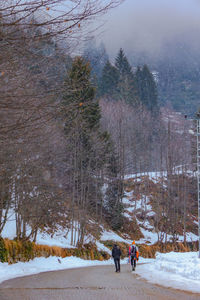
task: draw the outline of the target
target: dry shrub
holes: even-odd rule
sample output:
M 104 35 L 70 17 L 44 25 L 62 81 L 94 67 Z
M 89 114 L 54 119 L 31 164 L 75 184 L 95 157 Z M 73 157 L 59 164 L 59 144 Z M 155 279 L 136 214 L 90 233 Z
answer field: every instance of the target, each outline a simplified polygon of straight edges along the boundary
M 158 251 L 154 245 L 150 246 L 152 245 L 147 245 L 143 244 L 145 245 L 140 245 L 138 246 L 140 255 L 141 256 L 145 258 L 155 258 L 155 255 L 157 251 Z
M 144 237 L 142 233 L 138 224 L 137 223 L 135 218 L 131 220 L 131 221 L 126 218 L 126 220 L 125 220 L 121 229 L 121 232 L 129 235 L 130 238 L 135 240 L 139 240 L 139 239 Z
M 159 243 L 152 245 L 140 244 L 142 245 L 137 245 L 139 250 L 140 256 L 144 257 L 145 258 L 155 258 L 156 256 L 156 252 L 166 253 L 174 251 L 177 252 L 182 252 L 197 251 L 198 243 L 199 242 L 195 242 L 193 243 L 186 243 L 188 244 L 180 243 L 167 243 L 165 244 Z M 119 242 L 115 242 L 110 240 L 108 241 L 103 241 L 102 243 L 107 247 L 112 250 L 113 245 L 116 244 L 119 246 L 122 252 L 122 258 L 128 256 L 128 251 L 129 245 L 124 243 Z
M 40 245 L 27 241 L 26 242 L 14 240 L 2 239 L 4 244 L 4 249 L 6 254 L 3 259 L 9 263 L 14 263 L 18 261 L 28 261 L 36 257 L 43 257 L 56 256 L 64 258 L 70 256 L 76 256 L 84 259 L 99 260 L 106 260 L 110 258 L 109 254 L 103 251 L 98 251 L 96 245 L 91 243 L 86 244 L 82 247 L 77 248 L 73 249 L 63 248 L 56 246 Z M 165 253 L 173 251 L 181 252 L 196 251 L 198 250 L 198 240 L 197 242 L 184 244 L 185 243 L 167 243 L 165 244 L 159 243 L 152 245 L 145 245 L 147 244 L 138 245 L 139 249 L 140 255 L 145 258 L 155 258 L 156 251 L 157 252 Z M 101 242 L 108 248 L 112 249 L 113 245 L 116 244 L 120 247 L 122 254 L 122 258 L 127 257 L 129 245 L 123 242 L 105 241 Z
M 11 240 L 6 239 L 4 241 L 5 243 L 5 247 L 7 251 L 8 255 L 7 259 L 9 263 L 11 263 L 19 261 L 29 261 L 29 260 L 34 258 L 33 245 L 33 243 L 26 241 L 24 242 L 16 240 L 11 241 Z
M 2 262 L 2 263 L 7 261 L 7 253 L 8 255 L 7 250 L 5 246 L 5 243 L 3 239 L 3 238 L 0 237 L 0 262 Z
M 109 259 L 110 255 L 103 251 L 98 251 L 98 250 L 95 244 L 89 243 L 81 247 L 75 249 L 71 249 L 63 248 L 57 246 L 39 245 L 32 242 L 26 241 L 10 240 L 6 239 L 4 240 L 2 239 L 4 243 L 4 247 L 6 252 L 6 255 L 4 261 L 8 261 L 10 263 L 14 263 L 18 261 L 28 261 L 36 257 L 43 257 L 56 256 L 64 258 L 70 256 L 76 256 L 84 259 L 99 260 Z
M 122 254 L 122 258 L 127 257 L 128 255 L 128 253 L 129 245 L 125 243 L 121 242 L 117 242 L 112 240 L 107 240 L 109 241 L 101 241 L 105 246 L 111 250 L 112 250 L 112 249 L 114 245 L 115 244 L 119 246 L 121 250 Z

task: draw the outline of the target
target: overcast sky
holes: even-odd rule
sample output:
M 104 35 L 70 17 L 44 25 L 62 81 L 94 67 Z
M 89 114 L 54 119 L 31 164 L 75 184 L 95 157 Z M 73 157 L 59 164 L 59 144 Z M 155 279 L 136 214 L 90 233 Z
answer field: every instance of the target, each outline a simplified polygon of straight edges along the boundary
M 111 57 L 116 55 L 116 51 L 121 47 L 125 49 L 126 52 L 130 52 L 133 49 L 143 50 L 147 49 L 152 52 L 156 51 L 168 40 L 182 37 L 185 40 L 189 41 L 194 37 L 200 43 L 200 0 L 126 0 L 122 5 L 108 13 L 104 18 L 107 22 L 104 26 L 104 33 L 102 34 L 102 38 Z

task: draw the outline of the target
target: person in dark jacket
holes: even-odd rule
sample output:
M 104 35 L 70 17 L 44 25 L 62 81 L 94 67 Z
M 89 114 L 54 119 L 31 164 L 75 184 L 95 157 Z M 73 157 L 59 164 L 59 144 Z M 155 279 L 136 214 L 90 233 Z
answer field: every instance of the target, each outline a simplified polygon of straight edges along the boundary
M 116 272 L 120 272 L 120 261 L 121 251 L 119 247 L 118 245 L 117 247 L 116 243 L 113 247 L 112 252 L 112 257 L 113 257 L 116 269 Z

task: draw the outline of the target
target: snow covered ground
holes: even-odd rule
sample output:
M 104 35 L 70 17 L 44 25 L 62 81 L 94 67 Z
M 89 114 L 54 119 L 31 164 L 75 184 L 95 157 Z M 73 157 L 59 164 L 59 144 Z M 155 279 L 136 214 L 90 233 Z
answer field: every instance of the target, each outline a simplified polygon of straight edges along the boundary
M 136 217 L 137 222 L 140 227 L 142 233 L 145 237 L 136 242 L 139 244 L 144 243 L 153 244 L 157 242 L 158 236 L 153 227 L 149 222 L 148 218 L 152 217 L 155 213 L 152 208 L 150 198 L 144 195 L 141 195 L 141 198 L 136 201 L 133 200 L 133 191 L 125 192 L 122 202 L 125 205 L 124 216 L 130 220 L 131 222 L 136 211 L 145 211 L 147 218 L 143 223 Z M 57 246 L 67 248 L 76 248 L 71 245 L 71 233 L 68 228 L 64 229 L 60 227 L 58 227 L 54 234 L 49 234 L 45 232 L 39 231 L 37 237 L 36 243 L 46 245 L 53 246 Z M 2 233 L 2 237 L 11 239 L 15 238 L 16 234 L 16 229 L 15 214 L 13 210 L 9 210 L 8 219 Z M 106 230 L 102 225 L 102 234 L 100 240 L 104 241 L 107 240 L 111 240 L 131 244 L 131 241 L 128 235 L 124 235 L 123 238 L 111 230 Z M 125 179 L 132 178 L 140 182 L 142 176 L 149 176 L 150 179 L 156 182 L 163 176 L 166 176 L 166 172 L 148 172 L 144 173 L 140 173 L 128 175 L 125 176 Z M 98 250 L 104 250 L 110 254 L 110 250 L 104 246 L 101 242 L 96 240 L 91 234 L 85 237 L 84 243 L 87 243 L 91 241 L 97 245 Z M 187 233 L 186 239 L 189 242 L 198 240 L 198 236 L 192 233 Z M 106 183 L 101 190 L 105 193 L 107 187 Z M 179 241 L 184 241 L 184 236 L 179 236 Z M 172 236 L 168 235 L 167 240 L 170 241 Z M 194 224 L 198 225 L 198 222 L 194 220 Z M 27 227 L 28 231 L 31 230 Z
M 156 259 L 152 259 L 151 263 L 146 264 L 142 265 L 138 265 L 136 272 L 142 277 L 151 282 L 157 284 L 178 289 L 200 293 L 200 259 L 197 252 L 192 252 L 182 253 L 173 252 L 165 254 L 157 253 Z
M 75 248 L 77 247 L 71 245 L 71 231 L 67 228 L 65 228 L 57 226 L 57 230 L 53 233 L 55 234 L 50 234 L 46 232 L 38 231 L 36 243 L 38 244 L 52 246 L 56 246 L 64 248 Z M 8 219 L 3 230 L 1 235 L 3 238 L 14 239 L 16 236 L 16 225 L 15 214 L 11 209 L 8 214 Z M 107 248 L 101 243 L 97 241 L 96 240 L 92 235 L 86 235 L 83 243 L 87 243 L 91 241 L 95 243 L 95 241 L 98 249 L 99 250 L 101 250 L 105 251 L 110 254 L 110 250 Z M 28 235 L 31 230 L 27 225 L 27 227 L 27 233 Z
M 133 218 L 133 215 L 136 220 L 144 237 L 137 241 L 138 244 L 149 243 L 147 244 L 151 245 L 155 244 L 158 240 L 158 235 L 155 231 L 153 226 L 149 222 L 148 218 L 154 216 L 155 214 L 151 205 L 151 200 L 148 196 L 142 195 L 140 199 L 134 200 L 133 195 L 133 191 L 127 192 L 125 191 L 122 201 L 124 205 L 124 216 L 129 219 L 130 222 Z M 150 172 L 145 175 L 147 176 L 156 183 L 161 175 L 159 172 Z M 186 235 L 186 241 L 191 242 L 198 241 L 199 237 L 189 231 Z M 146 214 L 147 218 L 145 221 L 140 221 L 137 217 L 137 212 L 142 212 L 143 210 Z M 131 243 L 127 240 L 125 241 L 121 239 L 123 238 L 117 239 L 114 233 L 112 238 L 107 235 L 106 234 L 107 239 Z M 133 174 L 125 177 L 132 178 L 139 180 L 141 179 L 136 177 L 136 174 Z M 177 241 L 184 242 L 184 236 L 179 236 Z M 168 235 L 167 238 L 168 242 L 172 241 L 172 235 Z M 141 176 L 146 174 L 138 174 L 137 176 Z M 195 224 L 198 225 L 198 221 L 194 221 Z
M 113 240 L 111 241 L 121 242 L 128 243 L 126 244 L 131 244 L 132 242 L 132 240 L 125 239 L 121 237 L 111 230 L 109 231 L 103 230 L 100 240 L 102 241 Z

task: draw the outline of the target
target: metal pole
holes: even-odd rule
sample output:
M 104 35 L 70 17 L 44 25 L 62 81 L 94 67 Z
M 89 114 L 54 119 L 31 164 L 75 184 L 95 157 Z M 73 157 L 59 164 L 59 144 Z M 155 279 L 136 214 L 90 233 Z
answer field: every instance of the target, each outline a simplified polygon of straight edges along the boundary
M 198 118 L 196 122 L 197 122 L 197 177 L 198 193 L 198 226 L 199 242 L 199 259 L 200 257 L 200 119 Z

